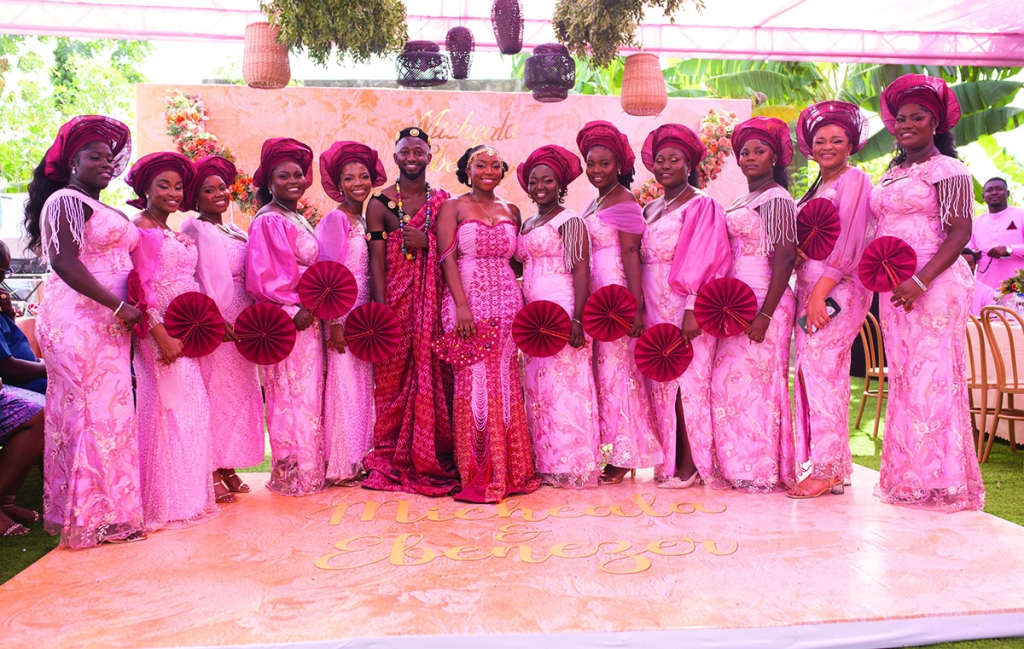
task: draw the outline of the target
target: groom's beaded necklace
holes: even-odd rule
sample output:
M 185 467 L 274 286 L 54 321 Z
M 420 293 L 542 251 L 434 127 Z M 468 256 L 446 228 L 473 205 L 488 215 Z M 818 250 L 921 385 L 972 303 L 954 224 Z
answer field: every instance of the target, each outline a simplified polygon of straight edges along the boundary
M 403 228 L 411 221 L 411 217 L 404 212 L 400 181 L 400 179 L 395 182 L 397 209 L 400 222 L 400 227 Z M 432 216 L 431 199 L 432 195 L 429 183 L 425 183 L 425 199 L 426 213 L 424 225 L 422 229 L 425 233 L 430 228 Z M 416 259 L 416 251 L 409 252 L 406 248 L 403 238 L 401 250 L 406 260 L 412 260 Z

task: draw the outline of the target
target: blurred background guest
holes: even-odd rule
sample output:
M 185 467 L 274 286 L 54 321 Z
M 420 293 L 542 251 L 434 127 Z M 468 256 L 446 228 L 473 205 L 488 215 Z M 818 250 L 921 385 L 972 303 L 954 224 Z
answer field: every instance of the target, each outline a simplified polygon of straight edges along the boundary
M 983 188 L 983 199 L 989 209 L 987 213 L 977 216 L 973 222 L 969 247 L 980 255 L 976 272 L 974 300 L 972 306 L 972 313 L 978 315 L 983 307 L 997 301 L 995 295 L 1002 281 L 1012 276 L 1024 266 L 1024 210 L 1008 206 L 1009 193 L 1006 181 L 1001 178 L 992 178 L 986 182 Z

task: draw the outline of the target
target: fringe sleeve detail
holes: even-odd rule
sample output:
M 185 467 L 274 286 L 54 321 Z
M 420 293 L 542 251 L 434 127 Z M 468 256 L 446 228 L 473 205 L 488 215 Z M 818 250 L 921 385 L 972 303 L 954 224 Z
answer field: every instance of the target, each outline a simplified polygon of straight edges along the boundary
M 958 175 L 939 180 L 936 184 L 939 206 L 939 216 L 944 227 L 948 227 L 954 218 L 972 220 L 974 216 L 974 195 L 972 177 L 965 175 Z
M 584 260 L 584 246 L 587 240 L 587 230 L 583 219 L 578 216 L 573 216 L 565 221 L 559 228 L 563 244 L 565 269 L 571 274 L 576 264 Z
M 53 196 L 44 207 L 43 221 L 44 225 L 42 247 L 43 256 L 49 258 L 49 246 L 52 245 L 54 254 L 60 254 L 60 245 L 58 235 L 62 222 L 67 221 L 73 241 L 81 247 L 84 241 L 85 214 L 84 209 L 85 203 L 73 195 L 67 194 Z M 62 213 L 66 218 L 62 219 Z
M 796 242 L 796 210 L 794 201 L 787 197 L 777 197 L 766 200 L 756 207 L 762 222 L 762 235 L 758 255 L 763 256 L 771 255 L 776 245 L 783 242 Z

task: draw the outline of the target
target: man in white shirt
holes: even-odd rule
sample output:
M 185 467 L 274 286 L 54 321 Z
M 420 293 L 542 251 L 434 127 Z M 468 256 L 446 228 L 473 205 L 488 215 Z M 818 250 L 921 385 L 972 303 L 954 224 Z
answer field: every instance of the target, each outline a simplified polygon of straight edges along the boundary
M 1009 193 L 1006 181 L 1001 178 L 992 178 L 986 182 L 983 188 L 983 199 L 989 208 L 989 212 L 975 218 L 969 248 L 980 252 L 981 258 L 977 266 L 975 296 L 972 312 L 978 316 L 982 307 L 996 302 L 994 295 L 1003 280 L 1013 275 L 1024 266 L 1024 210 L 1008 206 Z

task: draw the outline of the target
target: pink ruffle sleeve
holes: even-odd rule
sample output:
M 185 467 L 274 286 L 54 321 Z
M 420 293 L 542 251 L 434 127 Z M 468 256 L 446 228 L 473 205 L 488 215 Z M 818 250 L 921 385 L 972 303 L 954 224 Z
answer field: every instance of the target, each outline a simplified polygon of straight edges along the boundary
M 685 309 L 692 309 L 698 290 L 709 281 L 725 276 L 731 268 L 733 258 L 729 244 L 725 213 L 722 206 L 705 194 L 698 194 L 683 207 L 682 223 L 668 279 L 671 290 L 685 297 Z
M 850 168 L 839 180 L 836 186 L 836 202 L 841 224 L 840 233 L 832 253 L 825 259 L 825 269 L 821 275 L 838 283 L 845 276 L 856 276 L 856 270 L 863 251 L 867 244 L 869 228 L 872 217 L 869 204 L 872 184 L 866 173 L 856 168 Z
M 233 278 L 227 255 L 222 242 L 224 235 L 217 232 L 215 225 L 202 222 L 194 218 L 188 218 L 182 225 L 181 231 L 195 242 L 198 254 L 196 278 L 205 294 L 212 298 L 222 313 L 230 306 L 234 292 Z
M 625 202 L 611 206 L 595 214 L 604 222 L 619 231 L 631 234 L 642 234 L 646 228 L 642 210 L 636 202 Z
M 163 314 L 160 308 L 153 282 L 153 278 L 159 269 L 160 263 L 160 253 L 164 238 L 164 230 L 153 228 L 138 228 L 139 236 L 139 244 L 131 254 L 134 269 L 138 276 L 143 293 L 143 298 L 147 306 L 146 312 L 149 320 L 150 327 L 163 323 Z
M 341 210 L 335 209 L 323 217 L 315 228 L 315 236 L 319 244 L 319 261 L 335 261 L 344 264 L 347 256 L 348 242 L 348 237 L 351 226 L 348 216 Z
M 246 256 L 246 290 L 257 300 L 277 303 L 287 307 L 300 304 L 297 290 L 300 274 L 296 251 L 297 228 L 282 216 L 272 211 L 259 216 L 251 225 L 249 232 L 249 243 Z

